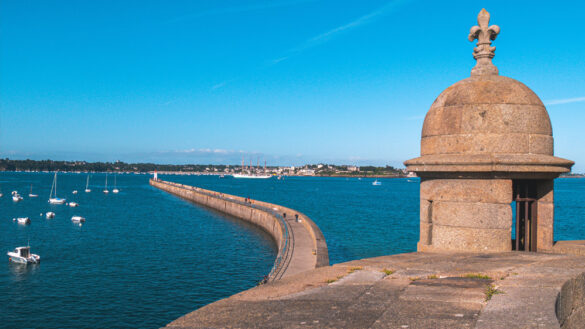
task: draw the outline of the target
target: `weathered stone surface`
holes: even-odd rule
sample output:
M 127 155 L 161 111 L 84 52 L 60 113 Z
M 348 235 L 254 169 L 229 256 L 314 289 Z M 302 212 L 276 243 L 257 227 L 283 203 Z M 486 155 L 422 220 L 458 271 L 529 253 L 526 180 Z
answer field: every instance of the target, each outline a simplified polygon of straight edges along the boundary
M 496 203 L 503 203 L 510 204 L 512 201 L 512 181 L 508 179 L 421 179 L 420 190 L 421 199 L 437 201 L 450 201 L 473 202 Z M 421 220 L 423 217 L 423 211 L 421 202 Z
M 553 203 L 554 201 L 554 181 L 552 180 L 545 180 L 547 181 L 543 181 L 539 182 L 538 189 L 538 198 L 540 203 L 548 202 L 549 203 Z
M 529 137 L 529 152 L 526 153 L 535 154 L 547 154 L 552 155 L 554 150 L 553 136 L 551 136 L 536 134 L 531 134 Z
M 552 229 L 554 221 L 554 204 L 547 202 L 543 202 L 539 200 L 537 204 L 537 210 L 538 224 L 539 228 L 544 227 Z
M 432 219 L 434 225 L 452 226 L 473 228 L 480 229 L 502 229 L 506 230 L 510 228 L 512 224 L 512 212 L 510 204 L 500 204 L 473 202 L 461 202 L 439 201 L 433 203 Z
M 421 221 L 420 226 L 420 236 L 419 243 L 424 245 L 428 245 L 432 243 L 432 226 L 434 225 L 427 223 L 422 223 Z
M 441 107 L 434 107 L 429 110 L 426 119 L 427 123 L 424 127 L 422 137 L 445 135 L 470 134 L 483 133 L 512 134 L 538 134 L 552 136 L 552 130 L 550 120 L 532 120 L 531 117 L 547 117 L 547 112 L 543 106 L 533 105 L 507 104 L 470 104 Z
M 298 274 L 270 284 L 260 286 L 206 306 L 169 324 L 168 328 L 404 328 L 474 328 L 489 329 L 512 328 L 560 328 L 555 311 L 563 303 L 563 329 L 581 328 L 583 295 L 585 287 L 574 284 L 585 270 L 585 258 L 576 256 L 513 252 L 494 254 L 446 253 L 412 253 L 357 260 Z M 501 293 L 486 301 L 486 287 L 490 284 Z M 469 274 L 487 275 L 490 279 L 482 279 Z M 382 275 L 384 270 L 395 270 L 392 275 Z M 332 283 L 327 284 L 327 279 L 337 279 Z M 566 291 L 557 299 L 558 291 Z M 569 281 L 568 288 L 562 285 Z
M 462 154 L 469 153 L 474 154 L 489 153 L 524 154 L 528 153 L 537 154 L 547 154 L 552 153 L 552 148 L 547 150 L 545 145 L 540 145 L 531 152 L 529 141 L 532 135 L 524 134 L 516 134 L 476 133 L 472 134 L 468 133 L 465 134 L 433 136 L 423 137 L 421 141 L 421 155 L 446 154 Z M 550 136 L 543 136 L 551 138 Z
M 482 252 L 502 252 L 511 250 L 511 227 L 504 229 L 471 228 L 467 227 L 458 227 L 439 225 L 434 224 L 433 227 L 433 236 L 432 240 L 433 250 L 440 251 L 455 251 Z
M 554 238 L 553 229 L 552 227 L 543 227 L 539 226 L 537 230 L 537 250 L 540 251 L 549 251 L 553 249 Z

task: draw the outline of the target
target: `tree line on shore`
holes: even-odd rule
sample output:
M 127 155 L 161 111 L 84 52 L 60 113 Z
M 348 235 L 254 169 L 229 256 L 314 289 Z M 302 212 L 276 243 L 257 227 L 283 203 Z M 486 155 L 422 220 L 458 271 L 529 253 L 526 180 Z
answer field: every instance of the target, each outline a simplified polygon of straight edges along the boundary
M 163 172 L 215 172 L 240 171 L 240 166 L 209 164 L 166 164 L 144 163 L 128 163 L 120 161 L 112 162 L 61 161 L 49 160 L 15 160 L 6 158 L 0 160 L 0 171 L 52 171 L 75 172 L 141 172 L 139 173 L 151 172 L 155 170 Z M 267 166 L 267 170 L 273 172 L 279 169 L 287 168 L 286 173 L 293 174 L 303 170 L 309 169 L 314 170 L 316 175 L 323 175 L 364 176 L 376 175 L 385 176 L 399 176 L 405 174 L 402 170 L 389 166 L 382 167 L 368 166 L 356 167 L 344 165 L 317 165 L 312 164 L 301 167 L 291 167 L 292 171 L 286 167 Z M 349 171 L 348 168 L 355 168 Z

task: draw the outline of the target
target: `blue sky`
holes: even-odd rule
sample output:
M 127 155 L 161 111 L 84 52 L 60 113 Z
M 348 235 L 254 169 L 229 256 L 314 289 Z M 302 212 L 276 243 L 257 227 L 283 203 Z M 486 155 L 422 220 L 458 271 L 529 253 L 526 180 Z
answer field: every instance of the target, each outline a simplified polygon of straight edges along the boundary
M 534 90 L 547 106 L 553 125 L 556 155 L 576 161 L 575 171 L 585 171 L 585 153 L 583 127 L 585 120 L 585 44 L 581 29 L 585 4 L 580 1 L 315 1 L 305 0 L 239 1 L 6 1 L 0 1 L 0 157 L 41 159 L 151 161 L 162 163 L 239 163 L 242 156 L 266 158 L 269 164 L 284 165 L 321 162 L 355 164 L 398 165 L 420 153 L 420 134 L 424 115 L 440 92 L 455 82 L 467 77 L 475 62 L 472 56 L 473 43 L 467 40 L 469 28 L 476 24 L 476 15 L 484 6 L 492 15 L 491 23 L 501 26 L 494 62 L 502 75 L 518 79 Z

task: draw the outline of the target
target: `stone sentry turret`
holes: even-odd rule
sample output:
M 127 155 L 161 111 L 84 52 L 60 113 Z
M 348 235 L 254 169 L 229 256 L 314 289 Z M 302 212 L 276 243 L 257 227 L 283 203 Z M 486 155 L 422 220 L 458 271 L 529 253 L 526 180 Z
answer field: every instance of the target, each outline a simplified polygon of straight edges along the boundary
M 545 106 L 535 93 L 519 81 L 501 76 L 492 62 L 496 48 L 491 46 L 501 30 L 497 25 L 489 26 L 490 14 L 483 8 L 478 16 L 478 25 L 470 29 L 469 41 L 479 40 L 472 54 L 477 61 L 470 77 L 454 84 L 441 93 L 428 111 L 423 124 L 420 157 L 406 161 L 407 170 L 414 172 L 421 178 L 420 193 L 420 232 L 419 251 L 500 252 L 514 250 L 537 251 L 551 251 L 554 243 L 553 236 L 554 205 L 553 200 L 553 180 L 562 173 L 569 172 L 574 162 L 553 156 L 553 141 L 551 123 Z

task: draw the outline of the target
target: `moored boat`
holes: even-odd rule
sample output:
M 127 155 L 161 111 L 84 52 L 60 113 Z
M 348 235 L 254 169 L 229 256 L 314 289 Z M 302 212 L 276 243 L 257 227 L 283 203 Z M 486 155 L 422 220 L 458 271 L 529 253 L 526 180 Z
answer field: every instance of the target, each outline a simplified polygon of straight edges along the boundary
M 12 194 L 12 198 L 14 202 L 18 202 L 23 200 L 22 196 L 19 195 L 17 191 L 13 191 Z
M 35 264 L 40 262 L 40 256 L 35 254 L 30 253 L 30 246 L 25 246 L 27 247 L 19 247 L 15 248 L 15 250 L 11 252 L 6 252 L 9 257 L 9 261 L 17 263 L 26 264 L 33 263 Z
M 103 193 L 108 194 L 109 192 L 109 190 L 107 188 L 107 174 L 106 172 L 105 183 L 105 187 L 103 191 Z
M 271 175 L 250 174 L 249 174 L 233 174 L 233 177 L 236 178 L 240 178 L 257 179 L 267 179 L 271 177 Z
M 75 202 L 70 202 L 67 204 L 71 207 L 77 207 L 79 204 Z
M 51 219 L 55 217 L 55 213 L 53 212 L 47 212 L 46 214 L 46 218 L 49 219 Z
M 376 179 L 373 183 L 372 181 L 372 185 L 374 186 L 378 186 L 382 185 L 382 182 L 381 182 Z
M 13 218 L 13 222 L 14 221 L 18 222 L 18 224 L 28 225 L 31 222 L 29 217 L 21 217 L 19 218 Z
M 114 193 L 119 193 L 119 189 L 117 187 L 117 177 L 115 174 L 114 179 L 114 189 L 111 191 Z
M 85 192 L 87 193 L 91 192 L 91 189 L 89 189 L 89 175 L 87 175 L 86 185 Z
M 33 194 L 32 191 L 32 185 L 31 183 L 29 197 L 31 198 L 35 198 L 39 196 L 37 194 Z
M 81 216 L 72 216 L 71 220 L 76 223 L 78 223 L 85 222 L 85 218 Z
M 57 197 L 57 172 L 55 172 L 54 178 L 49 199 L 49 203 L 54 204 L 64 204 L 66 201 L 66 199 Z

